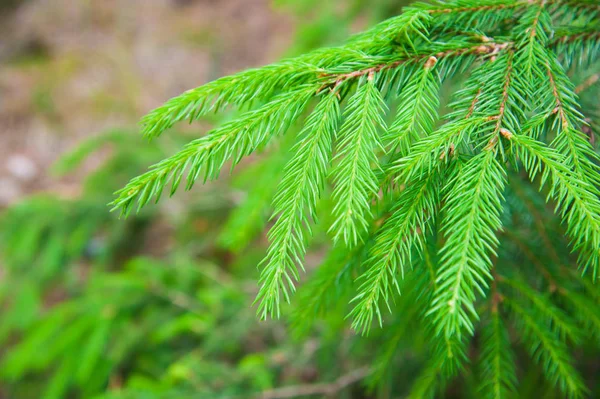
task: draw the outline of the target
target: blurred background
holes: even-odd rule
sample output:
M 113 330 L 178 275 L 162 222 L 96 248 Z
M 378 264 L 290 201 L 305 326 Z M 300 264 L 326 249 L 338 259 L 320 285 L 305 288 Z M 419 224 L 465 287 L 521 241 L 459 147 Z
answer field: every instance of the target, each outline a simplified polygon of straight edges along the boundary
M 215 119 L 177 128 L 149 144 L 137 132 L 137 121 L 145 113 L 175 95 L 216 78 L 325 45 L 337 44 L 350 34 L 398 12 L 404 1 L 380 0 L 4 0 L 0 2 L 0 398 L 199 398 L 370 397 L 360 385 L 378 331 L 368 340 L 359 340 L 337 317 L 298 327 L 297 316 L 306 321 L 312 298 L 299 295 L 294 308 L 280 321 L 258 322 L 251 304 L 257 289 L 257 266 L 264 254 L 271 198 L 286 157 L 286 139 L 264 156 L 247 159 L 234 174 L 160 204 L 122 221 L 106 207 L 116 189 L 209 128 Z M 308 273 L 323 257 L 324 234 L 316 232 L 315 251 L 307 256 Z M 257 185 L 251 176 L 266 172 L 275 178 Z

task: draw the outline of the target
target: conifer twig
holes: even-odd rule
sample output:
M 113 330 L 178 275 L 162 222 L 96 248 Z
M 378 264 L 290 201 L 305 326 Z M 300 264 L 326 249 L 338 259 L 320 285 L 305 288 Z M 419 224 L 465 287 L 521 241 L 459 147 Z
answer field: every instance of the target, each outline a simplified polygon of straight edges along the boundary
M 311 384 L 292 386 L 266 391 L 255 396 L 256 399 L 285 399 L 306 396 L 320 395 L 322 397 L 330 397 L 338 393 L 342 390 L 368 376 L 371 372 L 370 367 L 361 367 L 341 376 L 338 379 L 331 383 L 325 383 Z
M 577 86 L 574 90 L 576 94 L 580 94 L 594 85 L 598 82 L 600 81 L 600 73 L 595 73 L 589 77 L 583 82 Z

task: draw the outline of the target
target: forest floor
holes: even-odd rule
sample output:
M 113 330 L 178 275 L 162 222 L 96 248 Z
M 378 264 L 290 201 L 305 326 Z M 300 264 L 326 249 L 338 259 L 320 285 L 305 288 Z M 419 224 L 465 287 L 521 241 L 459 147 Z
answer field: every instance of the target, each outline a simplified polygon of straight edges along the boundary
M 289 44 L 293 29 L 291 17 L 280 10 L 274 10 L 270 0 L 129 0 L 125 3 L 117 0 L 90 1 L 54 0 L 12 0 L 0 6 L 0 108 L 0 207 L 13 203 L 27 194 L 50 191 L 69 197 L 78 193 L 80 178 L 100 160 L 92 158 L 77 175 L 57 180 L 49 171 L 51 166 L 64 152 L 74 148 L 85 139 L 114 128 L 131 130 L 136 135 L 136 123 L 142 115 L 171 97 L 223 75 L 276 60 Z

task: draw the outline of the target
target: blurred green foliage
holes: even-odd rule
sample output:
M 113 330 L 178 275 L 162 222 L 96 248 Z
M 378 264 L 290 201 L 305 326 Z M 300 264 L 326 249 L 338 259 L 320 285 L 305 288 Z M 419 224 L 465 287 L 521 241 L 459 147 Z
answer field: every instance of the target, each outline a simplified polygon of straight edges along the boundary
M 371 242 L 352 251 L 340 247 L 327 250 L 323 247 L 326 219 L 313 230 L 313 251 L 308 262 L 314 267 L 307 282 L 300 286 L 293 305 L 287 305 L 282 321 L 257 322 L 251 303 L 256 293 L 257 266 L 266 248 L 265 232 L 272 210 L 271 201 L 294 142 L 283 140 L 266 149 L 262 157 L 243 165 L 230 181 L 223 179 L 178 200 L 169 200 L 122 221 L 106 208 L 115 190 L 190 139 L 185 134 L 173 132 L 157 141 L 145 142 L 134 131 L 114 130 L 86 141 L 55 164 L 54 173 L 64 176 L 75 172 L 91 158 L 104 158 L 100 166 L 86 177 L 79 194 L 69 198 L 48 193 L 25 199 L 0 213 L 0 397 L 26 399 L 99 398 L 232 398 L 265 397 L 276 398 L 281 386 L 289 385 L 299 393 L 305 387 L 315 387 L 318 398 L 336 387 L 335 398 L 402 397 L 428 388 L 427 374 L 418 374 L 427 364 L 429 333 L 419 321 L 419 310 L 406 305 L 396 309 L 385 330 L 373 330 L 368 337 L 358 337 L 339 315 L 349 312 L 348 301 L 357 293 L 353 281 L 363 270 L 362 262 Z M 367 1 L 279 0 L 275 4 L 295 13 L 301 22 L 290 53 L 297 54 L 321 45 L 337 43 L 355 31 L 396 13 L 408 2 L 388 0 Z M 562 238 L 560 223 L 539 193 L 526 184 L 518 185 L 507 197 L 505 242 L 499 253 L 518 253 L 520 262 L 547 263 L 548 259 L 528 259 L 529 246 L 553 254 L 546 246 L 558 249 L 562 262 L 573 262 Z M 560 398 L 562 394 L 541 384 L 543 370 L 524 362 L 527 368 L 520 370 L 520 397 Z M 584 342 L 577 356 L 593 392 L 598 393 L 596 342 Z M 447 398 L 478 398 L 476 367 L 467 365 L 467 374 L 446 389 Z M 580 315 L 575 325 L 600 340 L 596 303 L 591 303 L 589 315 Z M 430 281 L 408 275 L 400 290 L 418 300 Z M 521 305 L 549 304 L 544 294 L 516 295 Z M 585 306 L 590 299 L 582 295 L 556 299 L 565 306 Z M 600 301 L 598 288 L 585 280 L 572 291 L 591 293 L 593 301 Z M 373 367 L 346 385 L 334 381 L 367 365 Z M 541 221 L 552 234 L 548 242 L 535 239 Z M 594 96 L 584 92 L 582 104 L 591 110 L 597 109 Z M 37 94 L 35 104 L 51 113 L 44 93 Z M 322 216 L 330 214 L 329 192 L 324 195 Z M 516 355 L 526 358 L 522 344 Z M 477 341 L 471 351 L 481 350 Z M 436 257 L 433 247 L 428 256 Z M 367 383 L 352 385 L 362 379 Z

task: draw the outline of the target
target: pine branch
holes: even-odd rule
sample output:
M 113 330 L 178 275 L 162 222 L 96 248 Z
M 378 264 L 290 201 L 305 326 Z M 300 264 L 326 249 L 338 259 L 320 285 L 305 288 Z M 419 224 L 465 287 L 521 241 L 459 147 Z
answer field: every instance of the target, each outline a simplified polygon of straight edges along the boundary
M 337 138 L 340 149 L 335 158 L 337 164 L 332 172 L 335 188 L 333 192 L 334 207 L 333 212 L 335 219 L 330 228 L 335 241 L 342 240 L 349 246 L 354 246 L 359 242 L 361 233 L 367 229 L 370 216 L 370 201 L 377 195 L 378 187 L 377 175 L 373 167 L 377 168 L 379 161 L 375 151 L 383 150 L 377 129 L 385 126 L 382 116 L 386 107 L 379 92 L 373 82 L 373 74 L 366 81 L 349 101 L 345 114 L 345 121 L 341 128 Z
M 412 143 L 416 141 L 422 136 L 427 136 L 433 131 L 437 116 L 437 110 L 439 106 L 438 93 L 440 85 L 440 78 L 434 68 L 438 58 L 432 58 L 425 65 L 412 75 L 407 84 L 402 90 L 399 100 L 398 111 L 395 120 L 383 139 L 384 143 L 391 146 L 391 153 L 405 154 L 409 149 Z
M 433 316 L 436 327 L 436 333 L 460 339 L 463 328 L 472 336 L 474 329 L 471 317 L 478 318 L 474 306 L 477 291 L 483 296 L 488 285 L 487 280 L 491 280 L 491 260 L 488 253 L 495 254 L 495 247 L 499 244 L 495 232 L 501 228 L 500 214 L 503 200 L 502 193 L 506 177 L 505 168 L 497 161 L 495 151 L 487 150 L 471 159 L 451 182 L 447 190 L 443 224 L 446 240 L 441 252 L 441 264 L 437 277 L 438 286 L 428 314 Z
M 596 279 L 600 261 L 600 200 L 588 183 L 580 179 L 564 165 L 562 157 L 551 149 L 529 137 L 521 135 L 515 135 L 510 138 L 517 144 L 517 151 L 533 181 L 537 174 L 542 171 L 541 185 L 551 178 L 551 186 L 550 195 L 557 202 L 557 209 L 563 220 L 567 225 L 567 233 L 570 237 L 573 247 L 580 252 L 579 263 L 584 273 L 591 267 L 593 279 Z
M 258 311 L 264 319 L 269 313 L 279 316 L 279 303 L 280 293 L 289 302 L 289 291 L 295 290 L 293 280 L 299 280 L 297 265 L 302 266 L 302 259 L 306 250 L 306 233 L 310 233 L 309 217 L 316 221 L 316 205 L 323 187 L 330 161 L 332 140 L 335 133 L 340 115 L 339 104 L 336 94 L 330 93 L 325 95 L 309 117 L 303 130 L 300 134 L 301 139 L 292 150 L 295 155 L 285 167 L 284 175 L 274 200 L 274 215 L 279 215 L 268 236 L 271 242 L 260 278 L 261 286 L 257 298 L 260 303 Z
M 554 305 L 547 297 L 534 290 L 525 282 L 514 279 L 502 278 L 501 282 L 510 286 L 523 296 L 529 300 L 528 309 L 536 312 L 543 318 L 548 320 L 553 329 L 561 339 L 567 338 L 576 343 L 581 342 L 582 337 L 578 327 L 573 320 L 559 308 Z
M 337 66 L 326 69 L 320 74 L 323 84 L 319 92 L 327 88 L 336 88 L 346 82 L 374 75 L 375 80 L 379 77 L 378 73 L 400 68 L 423 64 L 423 66 L 428 65 L 427 69 L 431 69 L 438 63 L 442 64 L 445 69 L 450 70 L 463 69 L 468 65 L 471 58 L 483 58 L 496 55 L 511 46 L 511 42 L 503 41 L 492 41 L 488 38 L 486 42 L 479 41 L 474 43 L 470 40 L 452 40 L 433 43 L 416 52 L 395 54 L 390 56 L 376 56 L 356 57 L 345 63 L 341 63 Z M 436 69 L 443 69 L 439 65 Z
M 501 399 L 513 396 L 516 392 L 517 378 L 516 374 L 514 354 L 511 348 L 508 331 L 497 309 L 491 311 L 489 323 L 482 330 L 482 349 L 480 365 L 481 369 L 480 381 L 478 390 L 483 398 L 497 399 Z
M 600 31 L 597 24 L 584 28 L 571 28 L 563 32 L 558 31 L 550 45 L 554 53 L 560 55 L 561 62 L 567 70 L 575 66 L 581 67 L 589 65 L 599 58 L 600 52 Z
M 374 317 L 376 316 L 381 326 L 383 322 L 379 304 L 382 298 L 391 312 L 389 299 L 399 288 L 397 272 L 399 267 L 404 278 L 404 266 L 410 264 L 414 251 L 419 257 L 423 249 L 424 239 L 430 229 L 437 212 L 439 179 L 435 173 L 431 173 L 422 179 L 411 184 L 399 195 L 392 215 L 385 223 L 378 233 L 373 247 L 369 254 L 367 270 L 360 278 L 362 282 L 358 290 L 358 295 L 352 300 L 356 303 L 350 315 L 353 319 L 353 328 L 367 333 Z
M 413 179 L 431 171 L 438 167 L 440 162 L 446 159 L 446 155 L 453 152 L 453 142 L 461 142 L 467 136 L 478 130 L 484 130 L 486 125 L 490 125 L 488 118 L 479 117 L 449 122 L 430 135 L 423 138 L 414 144 L 410 152 L 404 157 L 398 160 L 390 169 L 390 174 L 397 174 L 395 180 L 397 184 L 405 184 L 409 182 Z
M 141 121 L 142 133 L 149 138 L 155 138 L 178 122 L 185 121 L 192 122 L 211 112 L 218 112 L 230 104 L 237 105 L 245 105 L 251 102 L 268 100 L 278 91 L 293 87 L 314 80 L 320 69 L 315 66 L 292 61 L 288 61 L 261 68 L 248 70 L 234 75 L 221 78 L 207 84 L 191 90 L 171 99 L 161 106 L 148 113 Z
M 556 60 L 552 59 L 545 65 L 555 106 L 552 112 L 559 117 L 554 127 L 558 135 L 552 143 L 559 153 L 563 154 L 569 164 L 576 172 L 579 178 L 587 182 L 596 195 L 600 195 L 598 188 L 600 181 L 599 166 L 593 161 L 599 161 L 598 157 L 585 134 L 577 128 L 584 124 L 583 116 L 577 108 L 576 95 L 572 84 Z
M 479 392 L 486 397 L 503 398 L 517 392 L 515 366 L 508 330 L 527 345 L 531 359 L 541 364 L 546 377 L 570 397 L 582 397 L 587 391 L 571 362 L 570 347 L 588 336 L 600 337 L 599 289 L 583 275 L 571 276 L 568 254 L 563 253 L 558 219 L 562 219 L 582 270 L 596 278 L 600 263 L 600 160 L 588 138 L 588 127 L 570 76 L 597 59 L 600 52 L 600 8 L 595 0 L 436 0 L 405 8 L 404 12 L 354 37 L 342 46 L 318 50 L 280 63 L 220 79 L 168 101 L 143 119 L 145 136 L 156 137 L 176 123 L 235 106 L 254 109 L 199 138 L 131 182 L 121 191 L 112 205 L 126 215 L 137 200 L 138 210 L 160 194 L 170 182 L 172 195 L 185 177 L 188 189 L 201 177 L 214 179 L 229 160 L 234 166 L 245 156 L 264 148 L 275 135 L 286 131 L 315 97 L 320 100 L 307 120 L 286 163 L 274 202 L 273 226 L 268 235 L 270 246 L 261 271 L 258 312 L 262 318 L 279 315 L 282 296 L 288 302 L 299 278 L 322 191 L 326 185 L 334 138 L 337 148 L 331 173 L 333 221 L 328 227 L 337 245 L 304 288 L 293 318 L 296 327 L 310 327 L 319 315 L 345 311 L 353 292 L 352 327 L 366 334 L 376 318 L 383 325 L 383 303 L 403 324 L 389 331 L 390 341 L 379 351 L 374 381 L 389 367 L 406 338 L 406 329 L 414 325 L 424 338 L 415 342 L 418 349 L 424 343 L 429 359 L 410 397 L 432 397 L 472 359 L 471 338 L 476 332 L 480 309 L 490 312 L 482 324 Z M 524 207 L 512 191 L 502 219 L 508 165 L 523 166 L 532 181 L 538 179 L 556 205 L 557 219 L 547 223 L 551 210 L 543 207 L 543 199 Z M 463 87 L 451 96 L 450 113 L 438 118 L 447 83 Z M 386 104 L 399 103 L 392 126 L 385 131 Z M 301 387 L 277 394 L 338 392 Z M 534 267 L 515 270 L 515 263 L 525 261 Z M 404 267 L 417 265 L 405 281 Z M 513 316 L 515 324 L 505 324 L 504 315 Z M 509 232 L 497 237 L 504 221 Z M 479 309 L 477 299 L 491 296 Z M 500 236 L 507 241 L 497 254 Z M 536 291 L 549 288 L 551 296 Z
M 515 57 L 515 61 L 518 67 L 523 69 L 524 73 L 521 76 L 524 82 L 524 86 L 528 88 L 529 94 L 533 95 L 537 90 L 535 83 L 539 81 L 541 77 L 544 73 L 542 69 L 538 67 L 540 59 L 546 59 L 546 47 L 549 39 L 548 32 L 551 32 L 551 21 L 550 16 L 546 10 L 545 1 L 540 1 L 529 8 L 522 17 L 517 28 L 517 34 L 518 40 L 516 45 L 517 49 Z
M 473 19 L 473 15 L 478 16 L 476 13 L 485 12 L 495 12 L 503 10 L 508 10 L 519 7 L 525 7 L 531 4 L 527 1 L 495 0 L 484 0 L 477 3 L 473 2 L 474 5 L 464 5 L 467 1 L 460 1 L 440 2 L 439 8 L 434 8 L 429 11 L 432 14 L 466 14 Z
M 368 367 L 362 367 L 343 375 L 333 382 L 329 383 L 311 384 L 285 387 L 264 392 L 255 396 L 256 399 L 282 399 L 319 395 L 323 397 L 329 397 L 337 394 L 347 387 L 360 381 L 369 375 L 370 371 Z
M 579 374 L 572 365 L 572 360 L 567 351 L 565 346 L 559 338 L 549 330 L 529 311 L 513 301 L 505 301 L 512 311 L 517 319 L 523 326 L 523 330 L 524 334 L 523 339 L 532 358 L 541 364 L 544 368 L 545 377 L 554 384 L 558 386 L 561 390 L 571 398 L 583 398 L 587 390 Z
M 174 194 L 188 169 L 186 189 L 191 188 L 204 169 L 204 179 L 217 177 L 219 172 L 227 160 L 231 158 L 234 165 L 238 163 L 242 157 L 256 150 L 275 134 L 286 129 L 300 114 L 314 93 L 315 86 L 301 86 L 293 92 L 279 95 L 271 102 L 256 110 L 250 111 L 239 118 L 225 124 L 221 127 L 209 132 L 206 136 L 191 142 L 178 153 L 153 166 L 148 172 L 131 180 L 128 185 L 116 193 L 118 197 L 112 204 L 113 210 L 120 209 L 122 215 L 127 215 L 136 199 L 140 210 L 154 196 L 157 203 L 165 186 L 172 180 L 170 194 Z

